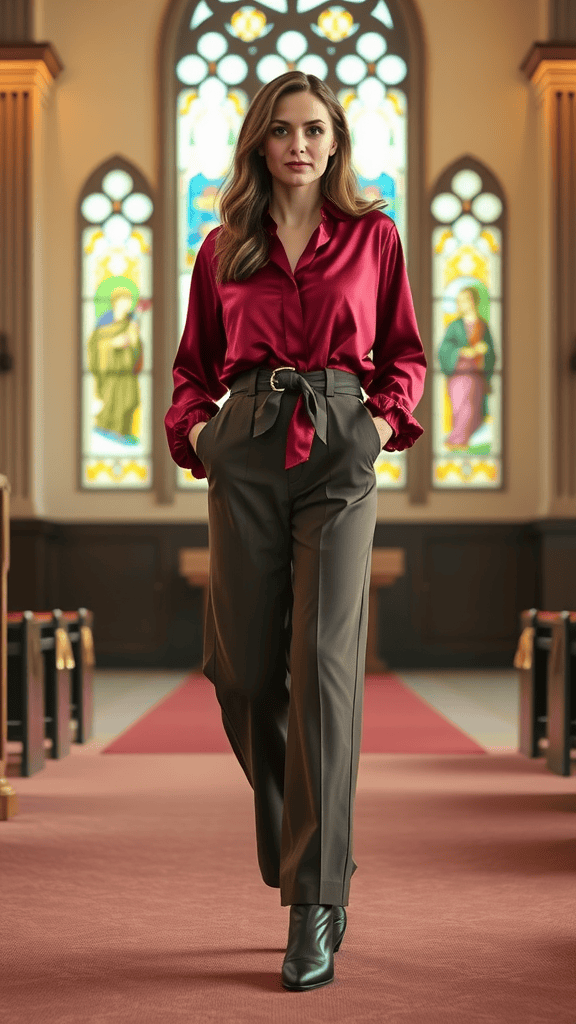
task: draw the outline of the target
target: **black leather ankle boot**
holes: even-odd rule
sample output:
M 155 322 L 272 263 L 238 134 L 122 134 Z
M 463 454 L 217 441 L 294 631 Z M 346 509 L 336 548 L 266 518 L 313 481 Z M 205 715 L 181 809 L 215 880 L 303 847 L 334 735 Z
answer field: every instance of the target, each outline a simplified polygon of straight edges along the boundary
M 335 905 L 333 908 L 333 926 L 334 952 L 338 951 L 341 945 L 345 930 L 346 930 L 347 918 L 345 907 Z
M 282 983 L 286 989 L 301 991 L 312 989 L 328 984 L 334 980 L 334 944 L 333 907 L 329 905 L 295 904 L 290 907 L 290 917 L 288 943 L 282 969 Z

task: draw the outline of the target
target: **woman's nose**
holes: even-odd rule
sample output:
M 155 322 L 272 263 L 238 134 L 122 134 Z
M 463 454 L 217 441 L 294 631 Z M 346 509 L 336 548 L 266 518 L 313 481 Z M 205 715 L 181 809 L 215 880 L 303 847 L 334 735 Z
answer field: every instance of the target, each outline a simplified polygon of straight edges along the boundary
M 299 151 L 305 149 L 305 136 L 303 135 L 301 136 L 296 132 L 294 139 L 292 148 Z

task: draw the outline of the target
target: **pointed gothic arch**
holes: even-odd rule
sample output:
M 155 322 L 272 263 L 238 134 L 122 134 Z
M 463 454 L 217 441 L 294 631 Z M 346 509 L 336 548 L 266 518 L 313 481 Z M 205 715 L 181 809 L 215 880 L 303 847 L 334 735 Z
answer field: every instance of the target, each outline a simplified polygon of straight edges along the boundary
M 232 0 L 173 0 L 167 10 L 159 40 L 157 85 L 158 112 L 159 195 L 161 204 L 161 238 L 156 251 L 161 354 L 163 381 L 158 388 L 158 415 L 170 405 L 172 387 L 171 368 L 183 321 L 183 307 L 195 254 L 205 233 L 218 223 L 210 209 L 210 195 L 222 179 L 217 166 L 212 178 L 206 173 L 197 176 L 193 218 L 187 214 L 192 209 L 190 175 L 178 177 L 178 101 L 188 105 L 187 113 L 199 97 L 219 94 L 228 107 L 220 125 L 222 155 L 235 141 L 235 130 L 251 97 L 263 83 L 295 65 L 323 77 L 338 94 L 348 89 L 348 100 L 358 102 L 359 83 L 371 77 L 366 96 L 383 82 L 398 110 L 405 133 L 405 163 L 398 176 L 400 188 L 390 181 L 386 190 L 384 167 L 364 182 L 392 198 L 387 212 L 395 217 L 404 240 L 417 313 L 423 305 L 421 248 L 424 186 L 424 138 L 423 93 L 425 71 L 423 33 L 414 0 L 352 0 L 343 8 L 312 0 L 263 0 L 247 6 Z M 171 503 L 176 483 L 173 465 L 166 450 L 162 465 L 158 464 L 158 500 Z M 383 486 L 405 486 L 412 475 L 413 487 L 419 485 L 421 473 L 405 475 L 405 453 L 397 453 L 399 457 L 388 478 L 382 471 Z M 190 478 L 187 485 L 202 489 L 207 484 Z M 178 482 L 182 485 L 186 472 L 178 469 Z M 227 116 L 229 132 L 223 128 Z

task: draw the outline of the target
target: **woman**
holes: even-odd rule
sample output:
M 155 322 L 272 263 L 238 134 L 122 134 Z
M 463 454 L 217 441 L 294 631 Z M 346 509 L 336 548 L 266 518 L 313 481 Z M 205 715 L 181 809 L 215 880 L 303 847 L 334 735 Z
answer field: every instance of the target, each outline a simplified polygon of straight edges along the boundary
M 193 271 L 186 325 L 175 361 L 173 402 L 164 422 L 173 459 L 209 483 L 210 587 L 205 627 L 203 672 L 214 684 L 227 736 L 254 792 L 258 860 L 264 883 L 280 888 L 281 906 L 290 906 L 288 944 L 281 972 L 285 989 L 313 989 L 334 980 L 333 955 L 343 938 L 352 872 L 352 819 L 359 756 L 371 557 L 377 505 L 374 462 L 383 447 L 390 451 L 409 448 L 423 431 L 411 412 L 422 395 L 426 362 L 417 328 L 399 237 L 393 221 L 359 195 L 351 166 L 351 142 L 344 111 L 331 90 L 318 78 L 294 70 L 262 86 L 250 105 L 238 137 L 231 179 L 219 206 L 222 224 L 209 233 L 200 248 Z M 215 402 L 230 388 L 230 396 L 220 409 Z M 370 398 L 363 404 L 361 383 Z
M 453 421 L 452 429 L 444 443 L 451 450 L 464 450 L 468 448 L 471 436 L 479 429 L 488 413 L 487 396 L 490 391 L 490 380 L 496 359 L 492 337 L 487 322 L 479 316 L 480 294 L 477 288 L 470 286 L 461 289 L 456 298 L 457 309 L 460 316 L 449 324 L 439 350 L 439 362 L 442 370 L 447 376 L 448 395 L 452 407 Z

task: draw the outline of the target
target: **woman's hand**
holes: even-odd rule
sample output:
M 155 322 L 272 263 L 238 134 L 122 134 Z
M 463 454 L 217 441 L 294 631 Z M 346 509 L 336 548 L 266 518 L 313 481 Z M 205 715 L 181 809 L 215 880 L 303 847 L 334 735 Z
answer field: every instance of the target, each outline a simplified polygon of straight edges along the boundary
M 192 427 L 189 433 L 188 437 L 191 445 L 196 454 L 196 445 L 197 439 L 199 434 L 206 424 L 207 421 L 199 421 Z
M 384 446 L 392 436 L 394 431 L 384 417 L 380 416 L 373 416 L 373 421 L 377 429 L 381 439 L 381 446 L 383 449 Z

